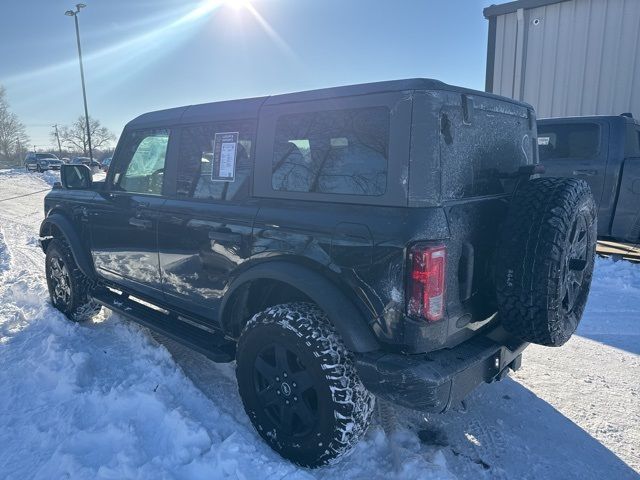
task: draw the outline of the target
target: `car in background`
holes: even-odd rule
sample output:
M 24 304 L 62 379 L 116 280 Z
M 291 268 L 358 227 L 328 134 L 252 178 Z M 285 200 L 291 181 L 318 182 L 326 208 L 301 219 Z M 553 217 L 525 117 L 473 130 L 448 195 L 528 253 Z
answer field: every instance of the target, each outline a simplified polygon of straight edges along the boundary
M 48 170 L 60 170 L 61 166 L 63 162 L 60 160 L 54 154 L 29 152 L 26 156 L 24 165 L 27 171 L 35 171 L 40 172 Z
M 112 161 L 112 157 L 107 157 L 103 159 L 101 163 L 101 168 L 104 172 L 108 172 L 111 161 Z
M 87 157 L 81 157 L 77 156 L 72 158 L 70 162 L 72 164 L 81 164 L 89 166 L 92 169 L 98 169 L 102 166 L 99 162 L 94 159 Z

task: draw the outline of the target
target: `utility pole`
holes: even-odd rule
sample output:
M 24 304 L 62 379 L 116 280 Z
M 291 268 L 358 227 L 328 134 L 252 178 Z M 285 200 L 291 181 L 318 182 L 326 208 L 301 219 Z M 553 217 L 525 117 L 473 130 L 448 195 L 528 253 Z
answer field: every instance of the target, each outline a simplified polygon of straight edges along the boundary
M 55 131 L 55 135 L 57 140 L 59 151 L 60 158 L 62 158 L 63 153 L 62 155 L 61 143 L 58 130 L 58 125 L 56 124 L 54 125 Z
M 65 15 L 74 17 L 76 33 L 78 54 L 79 58 L 82 88 L 84 105 L 87 139 L 89 152 L 89 157 L 93 160 L 92 150 L 90 126 L 89 116 L 87 102 L 84 74 L 82 56 L 80 37 L 79 31 L 78 14 L 82 8 L 86 8 L 85 4 L 80 3 L 76 5 L 76 11 L 71 10 L 65 11 Z

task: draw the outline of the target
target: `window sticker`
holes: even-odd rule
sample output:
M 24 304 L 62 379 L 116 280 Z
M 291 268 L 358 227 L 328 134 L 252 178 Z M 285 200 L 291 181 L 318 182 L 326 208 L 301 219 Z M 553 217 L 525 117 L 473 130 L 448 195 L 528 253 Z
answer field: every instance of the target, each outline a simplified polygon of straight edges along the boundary
M 231 182 L 235 181 L 236 163 L 236 159 L 238 148 L 239 132 L 226 132 L 224 133 L 216 133 L 212 144 L 213 150 L 213 158 L 212 181 L 222 181 Z
M 538 145 L 543 146 L 545 146 L 549 145 L 550 141 L 550 137 L 538 137 Z

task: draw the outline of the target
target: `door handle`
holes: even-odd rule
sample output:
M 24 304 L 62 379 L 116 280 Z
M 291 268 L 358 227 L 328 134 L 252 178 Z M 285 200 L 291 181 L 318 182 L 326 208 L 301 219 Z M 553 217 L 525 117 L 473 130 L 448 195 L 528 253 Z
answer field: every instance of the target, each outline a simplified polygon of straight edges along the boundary
M 224 231 L 211 230 L 207 233 L 210 240 L 211 240 L 229 243 L 237 243 L 241 241 L 241 235 L 237 233 L 230 232 Z
M 143 219 L 132 217 L 130 218 L 129 219 L 129 225 L 141 228 L 147 229 L 152 227 L 152 221 L 150 220 Z
M 592 169 L 579 169 L 573 171 L 573 175 L 578 176 L 594 176 L 598 174 L 598 170 Z

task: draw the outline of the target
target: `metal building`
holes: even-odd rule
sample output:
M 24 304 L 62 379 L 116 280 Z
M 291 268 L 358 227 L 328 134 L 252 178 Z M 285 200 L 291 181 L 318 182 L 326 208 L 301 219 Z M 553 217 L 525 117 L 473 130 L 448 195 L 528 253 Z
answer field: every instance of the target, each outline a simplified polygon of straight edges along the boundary
M 486 90 L 533 104 L 539 118 L 604 114 L 608 115 L 632 112 L 637 119 L 640 114 L 640 0 L 520 0 L 486 8 L 483 12 L 489 23 L 486 81 Z

